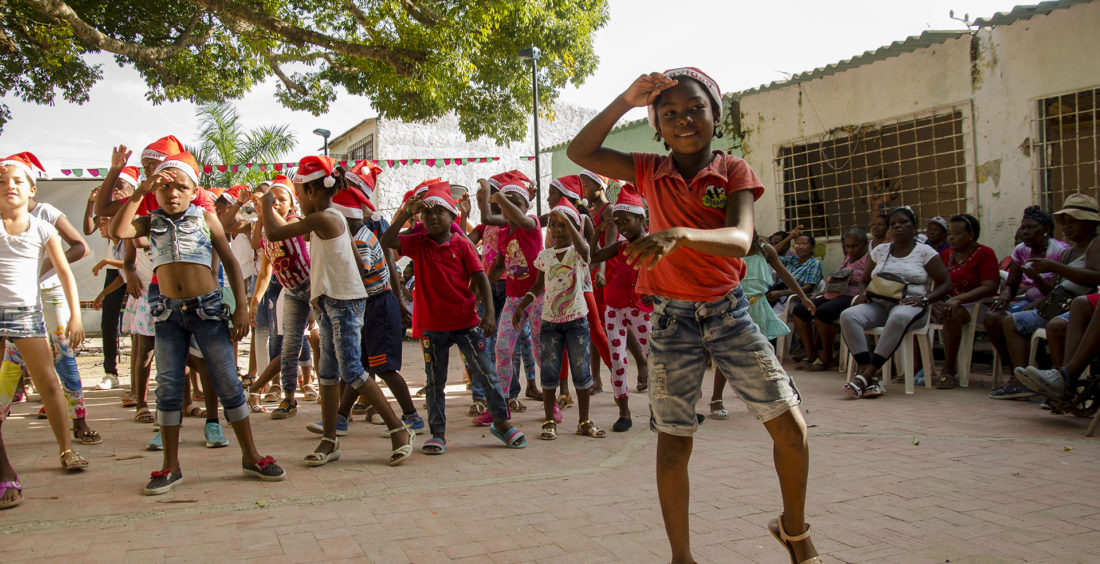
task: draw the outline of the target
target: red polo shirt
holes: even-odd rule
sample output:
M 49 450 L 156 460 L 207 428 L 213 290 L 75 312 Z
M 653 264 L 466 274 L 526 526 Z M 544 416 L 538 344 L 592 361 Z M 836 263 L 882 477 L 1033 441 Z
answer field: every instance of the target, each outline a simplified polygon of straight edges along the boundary
M 688 182 L 682 177 L 668 155 L 633 153 L 637 189 L 648 203 L 651 234 L 674 227 L 705 229 L 724 229 L 727 196 L 734 191 L 752 190 L 754 202 L 764 193 L 762 183 L 744 160 L 715 150 L 714 160 Z M 652 270 L 644 269 L 639 270 L 638 293 L 692 301 L 714 301 L 724 296 L 739 284 L 745 273 L 745 265 L 741 258 L 715 256 L 681 246 L 663 259 Z
M 401 253 L 413 260 L 415 275 L 414 324 L 421 331 L 451 331 L 467 329 L 478 324 L 480 320 L 477 314 L 475 296 L 470 287 L 471 276 L 485 269 L 472 244 L 467 238 L 454 233 L 444 244 L 438 244 L 425 232 L 400 236 Z

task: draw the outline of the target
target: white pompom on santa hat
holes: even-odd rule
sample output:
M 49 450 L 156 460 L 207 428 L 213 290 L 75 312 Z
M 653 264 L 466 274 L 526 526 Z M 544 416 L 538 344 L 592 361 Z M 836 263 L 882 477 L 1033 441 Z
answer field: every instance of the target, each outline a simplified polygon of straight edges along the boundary
M 296 183 L 303 184 L 319 179 L 323 179 L 323 185 L 327 188 L 332 188 L 335 184 L 336 180 L 333 174 L 337 165 L 337 161 L 333 157 L 312 155 L 302 158 L 299 162 L 293 181 Z

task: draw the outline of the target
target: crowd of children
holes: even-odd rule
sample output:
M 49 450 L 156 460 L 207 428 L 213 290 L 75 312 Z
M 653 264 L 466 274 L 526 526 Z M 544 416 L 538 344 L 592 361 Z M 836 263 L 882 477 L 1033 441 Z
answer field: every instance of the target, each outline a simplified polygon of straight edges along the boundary
M 133 421 L 160 429 L 147 447 L 163 451 L 163 460 L 142 490 L 147 495 L 167 493 L 183 481 L 178 432 L 184 415 L 205 416 L 207 446 L 226 446 L 216 407 L 219 401 L 240 446 L 243 474 L 263 480 L 283 480 L 286 473 L 272 457 L 260 455 L 248 418 L 264 411 L 262 392 L 281 402 L 270 417 L 287 420 L 298 413 L 299 384 L 310 399 L 313 347 L 322 418 L 306 427 L 322 437 L 303 464 L 318 467 L 338 460 L 351 413 L 361 410 L 386 427 L 392 445 L 387 464 L 399 465 L 413 454 L 417 431 L 428 427 L 421 453 L 442 456 L 448 448 L 445 395 L 450 347 L 458 346 L 475 395 L 474 420 L 510 449 L 524 449 L 528 438 L 510 419 L 525 409 L 519 394 L 544 406 L 538 439 L 554 440 L 575 392 L 578 435 L 603 439 L 608 433 L 589 416 L 592 397 L 602 391 L 601 365 L 607 366 L 619 415 L 611 431 L 630 430 L 628 350 L 638 369 L 636 390 L 650 392 L 650 427 L 658 433 L 657 486 L 674 560 L 689 562 L 687 465 L 703 373 L 710 358 L 773 437 L 784 511 L 769 527 L 796 562 L 817 562 L 804 517 L 808 452 L 797 390 L 749 313 L 750 303 L 740 285 L 746 278 L 746 256 L 758 253 L 776 265 L 774 250 L 754 245 L 753 203 L 764 187 L 743 160 L 710 149 L 721 111 L 718 86 L 699 69 L 685 68 L 642 76 L 577 134 L 567 153 L 588 171 L 554 180 L 548 192 L 550 212 L 541 218 L 532 212 L 535 186 L 518 170 L 480 180 L 476 196 L 482 224 L 469 229 L 470 197 L 437 178 L 411 189 L 388 224 L 372 204 L 379 170 L 366 162 L 348 170 L 328 156 L 306 156 L 292 178 L 277 176 L 254 189 L 238 185 L 218 194 L 199 185 L 199 166 L 172 135 L 155 141 L 141 153 L 142 177 L 125 146 L 115 148 L 104 183 L 89 197 L 84 233 L 98 229 L 111 243 L 114 257 L 97 266 L 115 269 L 96 302 L 126 293 L 121 325 L 133 340 L 132 387 L 125 400 L 136 409 Z M 83 469 L 88 463 L 73 448 L 69 428 L 83 445 L 103 440 L 85 422 L 79 375 L 71 358 L 83 335 L 75 285 L 68 263 L 87 254 L 85 242 L 57 209 L 34 200 L 37 159 L 27 152 L 0 161 L 2 236 L 0 240 L 0 335 L 9 340 L 0 385 L 0 422 L 10 403 L 21 360 L 40 393 L 66 469 Z M 393 254 L 412 261 L 411 325 L 425 358 L 426 426 L 400 373 L 406 289 Z M 651 123 L 671 154 L 627 154 L 601 145 L 617 118 L 635 106 L 649 107 Z M 22 489 L 0 443 L 0 508 L 19 504 Z M 254 328 L 248 374 L 239 373 L 235 343 Z M 152 356 L 156 359 L 155 414 L 145 401 Z M 18 278 L 19 268 L 42 269 L 40 285 Z M 375 377 L 386 383 L 402 411 L 398 416 L 387 401 Z M 623 179 L 614 204 L 608 198 L 609 178 Z M 119 385 L 110 363 L 101 388 Z M 528 352 L 540 370 L 521 369 Z M 190 405 L 201 392 L 206 409 Z M 240 213 L 250 205 L 258 217 Z

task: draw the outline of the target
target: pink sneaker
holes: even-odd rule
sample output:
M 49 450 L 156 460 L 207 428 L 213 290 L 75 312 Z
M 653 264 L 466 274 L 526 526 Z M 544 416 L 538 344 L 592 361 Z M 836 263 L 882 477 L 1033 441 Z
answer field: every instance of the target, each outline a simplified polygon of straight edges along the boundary
M 491 414 L 487 409 L 485 412 L 477 416 L 472 419 L 473 424 L 477 426 L 489 426 L 493 424 L 493 419 Z M 507 415 L 507 419 L 510 420 L 511 416 L 509 408 Z

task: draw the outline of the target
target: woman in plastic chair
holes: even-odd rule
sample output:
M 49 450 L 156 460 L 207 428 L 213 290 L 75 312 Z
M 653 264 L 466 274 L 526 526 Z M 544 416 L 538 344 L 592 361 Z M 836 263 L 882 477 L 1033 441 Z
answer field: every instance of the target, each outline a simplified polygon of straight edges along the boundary
M 822 269 L 820 261 L 814 255 L 816 244 L 815 238 L 810 233 L 801 233 L 795 238 L 794 245 L 795 256 L 780 256 L 780 260 L 784 266 L 791 274 L 807 295 L 811 295 L 822 278 Z M 784 281 L 780 280 L 771 286 L 766 294 L 766 298 L 776 314 L 782 318 L 787 306 L 786 301 L 792 296 L 797 295 L 797 289 L 789 288 Z
M 843 337 L 858 367 L 855 377 L 843 387 L 852 398 L 869 398 L 879 396 L 886 392 L 878 377 L 881 369 L 892 356 L 909 330 L 923 321 L 929 306 L 945 297 L 951 291 L 951 282 L 943 262 L 933 248 L 916 241 L 917 217 L 909 207 L 900 207 L 889 213 L 891 242 L 877 246 L 871 252 L 864 273 L 857 304 L 847 309 L 839 316 Z M 873 352 L 869 352 L 865 330 L 884 326 L 884 331 Z M 934 290 L 927 290 L 928 281 L 934 282 Z
M 862 227 L 853 227 L 846 231 L 843 238 L 845 258 L 841 266 L 827 278 L 824 292 L 812 299 L 817 311 L 812 313 L 800 303 L 795 303 L 791 312 L 795 330 L 806 350 L 807 356 L 798 368 L 816 372 L 835 368 L 836 363 L 833 354 L 836 332 L 835 324 L 843 311 L 852 305 L 854 298 L 860 294 L 864 272 L 868 259 L 868 235 Z M 822 348 L 817 348 L 818 338 Z
M 942 303 L 934 304 L 932 310 L 932 323 L 942 323 L 945 360 L 936 383 L 937 389 L 952 389 L 958 385 L 958 355 L 963 328 L 971 321 L 971 316 L 979 313 L 976 308 L 969 311 L 965 306 L 995 295 L 1000 281 L 998 263 L 995 251 L 986 245 L 979 244 L 980 226 L 978 220 L 969 214 L 958 214 L 950 219 L 947 240 L 948 246 L 940 255 L 947 269 L 952 284 L 951 297 Z M 931 367 L 926 367 L 927 371 L 931 372 Z

